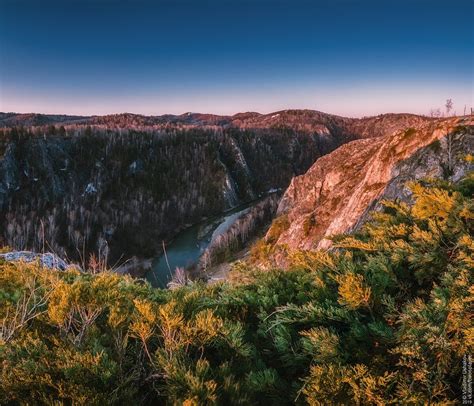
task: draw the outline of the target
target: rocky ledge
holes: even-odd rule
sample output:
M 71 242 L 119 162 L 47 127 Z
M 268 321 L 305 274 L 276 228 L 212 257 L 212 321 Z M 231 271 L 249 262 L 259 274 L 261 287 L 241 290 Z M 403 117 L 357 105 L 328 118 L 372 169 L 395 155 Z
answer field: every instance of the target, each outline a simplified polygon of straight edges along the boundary
M 459 117 L 419 123 L 413 127 L 403 129 L 382 137 L 358 140 L 345 144 L 326 156 L 319 158 L 305 174 L 294 178 L 281 201 L 278 210 L 278 216 L 286 216 L 285 222 L 289 226 L 284 228 L 276 241 L 276 245 L 292 249 L 325 249 L 331 245 L 330 236 L 347 232 L 358 228 L 367 220 L 370 210 L 379 208 L 379 201 L 384 198 L 409 199 L 409 192 L 405 185 L 407 181 L 430 177 L 457 180 L 473 166 L 465 160 L 466 154 L 474 154 L 473 117 Z
M 52 253 L 36 253 L 29 251 L 15 251 L 11 252 L 0 254 L 0 259 L 9 262 L 19 262 L 30 263 L 37 262 L 43 267 L 49 269 L 55 269 L 64 271 L 71 266 L 59 257 Z

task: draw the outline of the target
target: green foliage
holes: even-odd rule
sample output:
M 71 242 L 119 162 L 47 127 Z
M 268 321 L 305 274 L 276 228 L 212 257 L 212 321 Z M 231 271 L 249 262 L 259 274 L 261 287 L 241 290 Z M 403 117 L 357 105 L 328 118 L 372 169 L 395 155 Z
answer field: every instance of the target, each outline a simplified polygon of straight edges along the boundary
M 417 132 L 418 131 L 414 128 L 409 128 L 405 131 L 404 136 L 407 138 L 414 136 Z
M 67 404 L 182 404 L 186 405 L 245 404 L 376 405 L 399 404 L 454 404 L 460 400 L 462 356 L 474 350 L 471 306 L 474 300 L 474 208 L 470 186 L 466 186 L 470 175 L 457 185 L 438 182 L 412 185 L 414 205 L 385 201 L 385 211 L 374 215 L 374 221 L 366 225 L 359 234 L 339 237 L 336 251 L 326 252 L 299 251 L 290 253 L 288 269 L 263 271 L 241 263 L 235 267 L 234 282 L 209 285 L 195 284 L 170 291 L 154 289 L 140 281 L 106 272 L 94 275 L 72 271 L 62 272 L 42 270 L 33 265 L 0 263 L 0 363 L 0 403 L 25 404 L 61 402 Z M 259 247 L 259 255 L 265 255 L 264 248 Z M 285 218 L 278 223 L 284 228 Z
M 287 215 L 281 215 L 281 216 L 277 218 L 273 221 L 271 226 L 267 234 L 266 241 L 266 242 L 271 244 L 275 243 L 283 232 L 287 229 L 288 229 L 290 223 Z
M 436 139 L 438 140 L 433 141 L 429 146 L 435 153 L 439 153 L 441 150 L 441 144 L 440 140 Z

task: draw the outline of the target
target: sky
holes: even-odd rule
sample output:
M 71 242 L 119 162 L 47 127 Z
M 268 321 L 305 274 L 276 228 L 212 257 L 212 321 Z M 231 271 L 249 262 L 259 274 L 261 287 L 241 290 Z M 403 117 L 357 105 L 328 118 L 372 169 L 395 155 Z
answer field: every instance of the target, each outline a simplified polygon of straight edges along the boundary
M 429 113 L 430 109 L 443 107 L 447 98 L 452 98 L 457 114 L 473 107 L 474 5 L 473 0 L 252 0 L 156 0 L 0 0 L 0 111 L 30 112 L 86 115 L 128 112 L 152 115 L 168 113 L 201 112 L 228 114 L 247 111 L 269 112 L 291 108 L 306 108 L 355 117 L 391 112 Z

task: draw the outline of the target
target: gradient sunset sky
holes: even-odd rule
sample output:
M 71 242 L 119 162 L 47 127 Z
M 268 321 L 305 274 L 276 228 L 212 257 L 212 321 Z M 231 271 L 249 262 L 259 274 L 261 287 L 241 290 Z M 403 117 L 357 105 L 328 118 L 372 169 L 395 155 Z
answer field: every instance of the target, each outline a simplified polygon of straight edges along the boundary
M 156 115 L 165 113 L 204 112 L 231 114 L 243 111 L 269 112 L 289 108 L 307 108 L 348 116 L 372 115 L 387 112 L 408 112 L 428 114 L 431 108 L 442 107 L 448 97 L 453 99 L 455 112 L 462 114 L 465 106 L 473 107 L 474 4 L 473 0 L 384 0 L 246 1 L 222 0 L 218 1 L 74 0 L 0 0 L 0 111 L 82 114 L 102 114 L 128 112 Z

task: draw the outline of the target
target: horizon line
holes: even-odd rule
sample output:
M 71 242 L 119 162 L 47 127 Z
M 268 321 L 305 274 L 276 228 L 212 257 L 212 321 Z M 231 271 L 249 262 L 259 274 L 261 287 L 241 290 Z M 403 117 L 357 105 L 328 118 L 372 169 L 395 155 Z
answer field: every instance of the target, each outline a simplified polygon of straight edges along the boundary
M 239 114 L 251 114 L 266 115 L 290 111 L 308 111 L 346 118 L 362 118 L 382 116 L 391 114 L 404 115 L 410 115 L 432 117 L 428 114 L 422 113 L 417 113 L 405 111 L 401 112 L 387 111 L 383 113 L 373 114 L 368 114 L 356 116 L 350 116 L 313 109 L 307 108 L 285 108 L 287 109 L 274 110 L 266 112 L 252 111 L 238 111 L 232 114 L 221 114 L 210 112 L 188 111 L 181 113 L 162 113 L 152 114 L 138 113 L 130 111 L 113 112 L 109 113 L 95 114 L 71 113 L 67 113 L 31 111 L 0 111 L 0 114 L 23 114 L 21 115 L 35 114 L 48 116 L 49 115 L 67 116 L 92 117 L 99 117 L 117 115 L 123 115 L 127 114 L 146 117 L 160 117 L 168 115 L 175 116 L 181 116 L 193 114 L 211 115 L 223 117 L 233 117 Z M 466 112 L 466 114 L 456 114 L 447 117 L 443 115 L 444 112 L 440 109 L 442 115 L 436 118 L 460 117 L 473 115 L 473 113 Z M 469 106 L 469 110 L 473 109 Z

